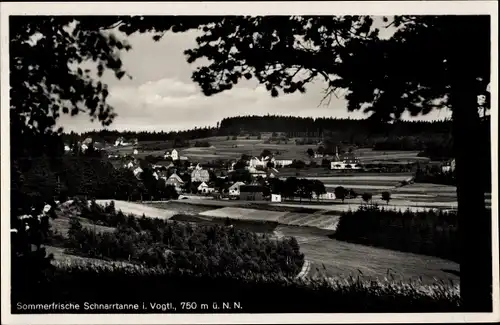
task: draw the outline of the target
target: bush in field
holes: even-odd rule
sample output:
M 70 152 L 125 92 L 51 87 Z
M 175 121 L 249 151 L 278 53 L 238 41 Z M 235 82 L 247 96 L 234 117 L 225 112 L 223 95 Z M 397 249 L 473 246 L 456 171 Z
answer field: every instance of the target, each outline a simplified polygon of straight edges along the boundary
M 362 194 L 362 199 L 367 205 L 372 199 L 372 194 L 367 192 L 366 192 Z
M 358 193 L 352 189 L 350 189 L 349 191 L 348 189 L 348 194 L 347 196 L 352 199 L 356 199 L 358 197 Z
M 420 283 L 402 283 L 390 281 L 366 281 L 359 278 L 336 279 L 335 281 L 294 279 L 289 277 L 275 277 L 237 271 L 209 275 L 194 271 L 174 271 L 165 269 L 120 265 L 96 265 L 71 265 L 61 265 L 43 281 L 26 289 L 22 281 L 14 283 L 13 300 L 28 303 L 50 303 L 54 301 L 71 301 L 77 303 L 88 301 L 99 303 L 147 303 L 151 302 L 162 303 L 170 302 L 177 304 L 182 301 L 237 301 L 241 303 L 241 312 L 247 313 L 284 312 L 313 312 L 318 313 L 345 312 L 461 312 L 460 292 L 457 286 L 440 284 L 425 286 Z M 220 311 L 233 313 L 234 310 Z
M 391 193 L 386 191 L 383 191 L 381 195 L 381 199 L 387 203 L 388 204 L 391 199 Z
M 334 193 L 336 198 L 342 200 L 343 203 L 347 195 L 348 194 L 346 189 L 344 187 L 340 186 L 339 186 L 334 189 Z
M 337 239 L 403 251 L 445 258 L 451 260 L 458 261 L 459 255 L 458 223 L 456 213 L 431 210 L 427 211 L 413 212 L 409 210 L 404 211 L 386 210 L 371 206 L 362 206 L 357 211 L 342 212 L 335 236 Z

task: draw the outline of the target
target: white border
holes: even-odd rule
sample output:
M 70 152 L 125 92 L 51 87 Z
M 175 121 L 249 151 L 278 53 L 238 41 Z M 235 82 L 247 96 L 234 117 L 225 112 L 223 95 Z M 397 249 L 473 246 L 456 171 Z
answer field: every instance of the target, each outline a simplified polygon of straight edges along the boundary
M 149 3 L 139 2 L 115 3 L 108 2 L 62 3 L 5 3 L 1 2 L 1 83 L 1 186 L 1 228 L 2 248 L 1 252 L 2 290 L 2 324 L 177 324 L 270 323 L 394 323 L 410 321 L 415 323 L 460 322 L 491 322 L 500 320 L 499 313 L 499 271 L 498 258 L 493 262 L 493 288 L 494 312 L 487 314 L 464 313 L 404 314 L 238 314 L 231 315 L 209 314 L 187 315 L 189 314 L 109 315 L 10 315 L 10 254 L 9 214 L 10 162 L 9 145 L 9 83 L 8 20 L 9 15 L 36 14 L 59 15 L 174 15 L 350 15 L 440 14 L 489 14 L 492 18 L 492 77 L 491 81 L 492 105 L 491 115 L 492 125 L 492 147 L 493 189 L 492 193 L 493 233 L 493 256 L 499 257 L 498 246 L 498 153 L 497 149 L 498 123 L 498 1 L 401 1 L 309 2 L 173 2 Z

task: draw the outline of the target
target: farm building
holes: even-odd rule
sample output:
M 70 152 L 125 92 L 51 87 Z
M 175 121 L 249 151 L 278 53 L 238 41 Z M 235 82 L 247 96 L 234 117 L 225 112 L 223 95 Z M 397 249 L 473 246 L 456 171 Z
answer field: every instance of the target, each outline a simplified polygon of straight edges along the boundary
M 204 169 L 198 164 L 194 169 L 191 174 L 191 181 L 194 182 L 208 182 L 210 178 L 209 172 L 208 171 Z
M 263 200 L 263 195 L 264 187 L 260 185 L 243 185 L 241 186 L 240 187 L 240 200 L 253 201 L 258 201 Z
M 207 184 L 206 182 L 202 182 L 198 187 L 197 189 L 199 193 L 207 194 L 212 193 L 216 190 L 215 189 Z
M 314 193 L 313 192 L 312 198 L 318 200 L 335 200 L 336 198 L 335 193 L 331 192 L 329 192 L 319 195 L 319 197 Z
M 236 182 L 228 188 L 230 197 L 231 196 L 239 196 L 240 194 L 240 186 L 245 185 L 245 183 L 243 182 Z
M 331 163 L 331 169 L 336 170 L 350 170 L 352 169 L 357 170 L 361 169 L 361 166 L 358 159 L 353 152 L 346 153 L 341 155 L 338 154 L 338 149 L 336 146 L 336 152 L 333 160 Z
M 175 173 L 173 173 L 167 180 L 165 184 L 168 185 L 174 186 L 175 188 L 178 193 L 181 192 L 182 186 L 184 185 L 184 181 L 182 180 L 180 176 L 179 176 Z
M 281 202 L 282 200 L 282 198 L 280 194 L 271 194 L 271 202 Z
M 71 151 L 71 149 L 69 145 L 65 145 L 64 147 L 64 151 L 69 152 L 67 151 Z
M 133 150 L 133 155 L 136 155 L 140 152 L 136 149 Z

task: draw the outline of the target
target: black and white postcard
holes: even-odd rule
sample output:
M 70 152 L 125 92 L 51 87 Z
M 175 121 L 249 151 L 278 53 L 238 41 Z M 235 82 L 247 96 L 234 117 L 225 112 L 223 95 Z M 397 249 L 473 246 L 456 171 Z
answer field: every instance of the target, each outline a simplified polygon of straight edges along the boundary
M 1 3 L 1 106 L 2 324 L 163 324 L 456 322 L 499 321 L 498 208 L 498 5 L 496 1 L 270 2 L 102 2 Z

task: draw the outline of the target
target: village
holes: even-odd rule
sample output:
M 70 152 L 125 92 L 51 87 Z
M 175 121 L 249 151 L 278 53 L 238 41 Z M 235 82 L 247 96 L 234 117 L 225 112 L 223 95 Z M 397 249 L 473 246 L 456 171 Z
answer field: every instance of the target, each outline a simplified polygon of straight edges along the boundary
M 383 153 L 386 157 L 367 156 L 364 149 L 355 150 L 351 147 L 340 152 L 339 147 L 335 146 L 334 153 L 326 154 L 321 140 L 313 147 L 303 148 L 302 153 L 298 152 L 300 146 L 288 143 L 277 146 L 261 140 L 262 148 L 261 154 L 250 155 L 243 150 L 240 158 L 224 156 L 224 148 L 220 150 L 221 142 L 217 148 L 212 145 L 206 148 L 174 148 L 161 152 L 144 150 L 136 139 L 117 138 L 114 143 L 104 144 L 88 137 L 84 141 L 65 146 L 65 152 L 73 151 L 76 144 L 83 153 L 91 147 L 102 153 L 103 159 L 108 159 L 117 168 L 127 168 L 139 181 L 145 169 L 150 170 L 154 178 L 175 189 L 180 199 L 197 199 L 236 200 L 267 203 L 296 202 L 303 203 L 307 200 L 326 204 L 358 198 L 363 194 L 373 197 L 400 187 L 413 183 L 417 165 L 430 165 L 441 173 L 452 173 L 454 169 L 454 159 L 433 164 L 419 157 L 412 161 L 407 154 L 395 153 Z M 266 142 L 272 148 L 288 149 L 293 147 L 295 151 L 283 157 L 279 150 L 270 150 L 265 147 Z M 253 140 L 239 140 L 231 144 L 223 144 L 232 148 L 245 148 L 245 141 L 249 143 Z M 288 184 L 296 189 L 287 192 L 282 184 L 288 180 L 302 180 L 301 186 L 297 181 Z M 217 160 L 210 159 L 210 154 L 202 155 L 209 150 L 214 154 L 221 152 Z M 191 150 L 196 150 L 198 157 L 189 156 Z M 410 202 L 402 202 L 408 206 L 415 205 Z M 355 152 L 365 153 L 361 158 Z

